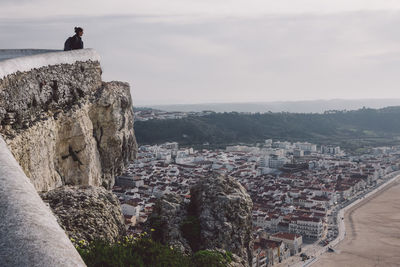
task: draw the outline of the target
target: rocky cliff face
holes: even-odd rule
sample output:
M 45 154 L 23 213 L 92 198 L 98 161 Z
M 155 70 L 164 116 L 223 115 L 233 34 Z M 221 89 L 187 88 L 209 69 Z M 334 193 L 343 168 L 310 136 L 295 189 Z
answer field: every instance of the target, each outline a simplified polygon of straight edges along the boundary
M 234 178 L 221 176 L 217 175 L 213 175 L 201 181 L 191 189 L 191 199 L 190 203 L 185 203 L 180 196 L 168 194 L 159 200 L 155 207 L 152 215 L 149 220 L 150 226 L 156 228 L 156 236 L 163 242 L 173 245 L 178 248 L 187 253 L 191 253 L 197 250 L 214 249 L 219 249 L 231 252 L 240 257 L 242 261 L 236 266 L 248 266 L 251 261 L 252 241 L 251 233 L 252 223 L 252 202 L 250 197 L 245 190 Z
M 137 147 L 133 129 L 133 113 L 129 84 L 118 82 L 103 83 L 101 79 L 101 69 L 99 61 L 77 62 L 73 64 L 62 64 L 47 66 L 27 71 L 10 74 L 0 80 L 0 132 L 15 157 L 38 191 L 46 191 L 65 185 L 102 185 L 108 188 L 113 185 L 115 175 L 120 173 L 128 161 L 135 159 Z
M 42 199 L 49 204 L 53 212 L 56 216 L 60 225 L 70 237 L 78 241 L 83 240 L 88 241 L 101 240 L 105 240 L 109 242 L 117 242 L 125 233 L 125 227 L 120 205 L 118 200 L 115 195 L 101 187 L 87 186 L 64 186 L 45 193 L 41 194 Z
M 202 249 L 208 249 L 219 248 L 233 253 L 245 260 L 247 262 L 251 262 L 252 242 L 251 234 L 252 226 L 252 210 L 253 204 L 251 199 L 241 184 L 231 177 L 216 176 L 212 176 L 201 181 L 191 189 L 191 204 L 197 217 L 199 218 L 200 226 L 200 241 Z
M 188 240 L 184 237 L 182 232 L 181 227 L 185 219 L 188 215 L 188 205 L 184 201 L 182 197 L 176 194 L 166 194 L 158 201 L 154 207 L 153 212 L 148 221 L 149 223 L 149 228 L 156 229 L 156 231 L 153 235 L 153 238 L 165 244 L 168 244 L 178 249 L 187 255 L 191 254 L 193 252 Z

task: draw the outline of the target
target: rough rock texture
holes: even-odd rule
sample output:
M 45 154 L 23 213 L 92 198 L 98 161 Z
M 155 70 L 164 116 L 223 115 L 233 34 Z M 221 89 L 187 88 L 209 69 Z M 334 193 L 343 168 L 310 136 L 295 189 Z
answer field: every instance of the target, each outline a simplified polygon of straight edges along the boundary
M 96 141 L 97 149 L 99 153 L 101 162 L 103 177 L 102 182 L 110 186 L 114 184 L 114 176 L 121 173 L 125 166 L 136 157 L 137 149 L 136 139 L 133 130 L 133 123 L 134 119 L 129 84 L 120 82 L 110 82 L 103 85 L 94 95 L 91 99 L 93 103 L 91 110 L 90 108 L 89 114 L 93 127 L 93 136 Z
M 215 175 L 202 180 L 191 189 L 191 204 L 195 207 L 196 213 L 199 219 L 201 232 L 200 235 L 201 249 L 207 249 L 220 248 L 229 251 L 250 262 L 251 262 L 252 241 L 251 235 L 252 225 L 252 200 L 242 185 L 233 178 Z
M 225 250 L 233 253 L 239 257 L 242 261 L 235 261 L 232 266 L 248 266 L 251 261 L 251 254 L 253 243 L 251 235 L 252 223 L 252 200 L 242 185 L 233 178 L 217 175 L 213 175 L 198 182 L 191 190 L 191 200 L 189 204 L 184 202 L 180 196 L 168 194 L 162 197 L 157 203 L 149 220 L 157 220 L 161 230 L 162 242 L 174 245 L 186 253 L 191 252 L 188 240 L 185 240 L 184 235 L 181 230 L 182 221 L 189 215 L 194 216 L 198 221 L 200 225 L 200 233 L 197 247 L 202 250 L 209 249 Z
M 61 227 L 65 230 L 69 237 L 77 240 L 82 240 L 91 241 L 100 239 L 112 242 L 116 241 L 125 234 L 125 229 L 123 217 L 118 199 L 112 193 L 101 187 L 87 186 L 65 186 L 50 191 L 46 193 L 41 194 L 42 199 L 49 204 L 53 212 L 56 216 Z
M 73 64 L 62 64 L 43 67 L 26 72 L 19 72 L 11 74 L 0 80 L 0 132 L 17 160 L 38 191 L 46 191 L 64 185 L 102 185 L 108 188 L 113 185 L 115 175 L 119 174 L 127 162 L 135 158 L 137 147 L 133 129 L 133 118 L 132 103 L 128 84 L 119 82 L 103 83 L 101 79 L 101 69 L 98 61 L 86 61 Z
M 160 241 L 163 243 L 167 243 L 177 248 L 181 251 L 186 254 L 191 254 L 192 250 L 188 242 L 182 235 L 180 228 L 180 226 L 187 215 L 187 206 L 181 196 L 174 194 L 166 194 L 158 201 L 153 210 L 153 212 L 149 220 L 150 227 L 157 225 L 156 229 L 157 228 L 162 230 L 160 233 Z
M 99 62 L 86 61 L 88 62 L 77 62 L 74 64 L 63 64 L 44 67 L 26 72 L 19 72 L 11 74 L 0 80 L 0 99 L 3 118 L 0 114 L 0 121 L 4 124 L 10 125 L 15 129 L 20 129 L 28 126 L 36 120 L 40 120 L 40 114 L 44 111 L 52 110 L 55 111 L 70 108 L 76 103 L 78 99 L 95 91 L 101 87 L 101 68 Z

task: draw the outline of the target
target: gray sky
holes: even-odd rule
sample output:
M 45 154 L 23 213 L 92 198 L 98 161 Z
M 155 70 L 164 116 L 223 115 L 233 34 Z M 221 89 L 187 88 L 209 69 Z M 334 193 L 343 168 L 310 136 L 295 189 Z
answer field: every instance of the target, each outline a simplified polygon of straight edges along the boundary
M 131 84 L 134 103 L 138 105 L 154 104 L 299 100 L 345 98 L 400 98 L 399 84 L 400 50 L 400 1 L 338 0 L 334 1 L 312 0 L 252 0 L 204 0 L 200 1 L 182 0 L 155 0 L 149 1 L 127 0 L 107 1 L 95 0 L 77 1 L 31 0 L 0 0 L 0 48 L 61 48 L 66 37 L 72 34 L 73 27 L 79 25 L 85 29 L 84 41 L 86 47 L 93 47 L 101 53 L 105 80 L 118 80 L 127 81 Z

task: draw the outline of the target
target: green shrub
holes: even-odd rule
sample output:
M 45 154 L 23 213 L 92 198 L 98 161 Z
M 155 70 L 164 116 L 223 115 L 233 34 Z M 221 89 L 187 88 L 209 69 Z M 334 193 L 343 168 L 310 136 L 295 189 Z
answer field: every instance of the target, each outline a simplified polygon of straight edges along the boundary
M 212 267 L 223 267 L 225 266 L 232 261 L 232 253 L 228 252 L 224 254 L 217 251 L 203 250 L 196 252 L 193 257 L 193 262 L 195 267 L 201 267 L 205 266 Z
M 161 243 L 154 241 L 146 236 L 143 236 L 138 238 L 126 237 L 123 241 L 112 244 L 102 241 L 96 241 L 89 244 L 82 242 L 75 245 L 82 258 L 89 267 L 104 267 L 147 266 L 162 267 L 189 266 L 190 258 L 186 256 L 179 251 L 171 247 L 163 245 Z
M 88 267 L 123 267 L 127 266 L 140 267 L 194 267 L 199 267 L 203 266 L 212 267 L 225 267 L 231 260 L 231 254 L 228 252 L 224 254 L 216 251 L 199 251 L 192 256 L 188 256 L 170 246 L 164 245 L 159 242 L 153 240 L 146 235 L 142 235 L 141 237 L 135 238 L 131 236 L 127 237 L 122 241 L 112 244 L 102 241 L 97 241 L 89 243 L 82 241 L 77 242 L 72 239 L 77 250 Z
M 165 223 L 162 222 L 160 217 L 158 216 L 150 216 L 149 220 L 148 221 L 150 228 L 152 229 L 151 234 L 151 238 L 155 241 L 157 241 L 163 243 L 163 230 L 164 230 L 166 226 Z

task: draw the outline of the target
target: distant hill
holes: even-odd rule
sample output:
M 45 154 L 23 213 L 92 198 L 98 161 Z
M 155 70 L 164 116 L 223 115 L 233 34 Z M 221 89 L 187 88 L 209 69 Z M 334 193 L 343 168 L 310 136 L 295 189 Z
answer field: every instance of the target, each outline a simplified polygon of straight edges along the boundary
M 364 107 L 369 108 L 381 108 L 389 106 L 400 106 L 400 99 L 356 99 L 352 100 L 336 99 L 331 100 L 294 101 L 268 102 L 240 103 L 216 103 L 194 104 L 170 105 L 161 105 L 147 106 L 155 109 L 169 111 L 195 111 L 199 112 L 205 110 L 209 110 L 217 112 L 249 112 L 254 113 L 258 112 L 262 113 L 270 111 L 273 112 L 285 112 L 308 113 L 322 113 L 328 110 L 356 110 Z
M 354 111 L 333 111 L 320 114 L 294 113 L 280 112 L 282 113 L 249 114 L 233 112 L 227 113 L 217 113 L 201 117 L 190 117 L 172 120 L 153 120 L 135 123 L 135 133 L 139 144 L 151 144 L 169 141 L 177 141 L 182 144 L 193 145 L 200 145 L 207 142 L 212 146 L 221 146 L 236 143 L 249 143 L 262 142 L 266 139 L 297 141 L 309 141 L 321 144 L 337 144 L 349 149 L 355 149 L 373 146 L 397 144 L 400 136 L 400 106 L 377 109 L 369 109 L 365 108 Z

